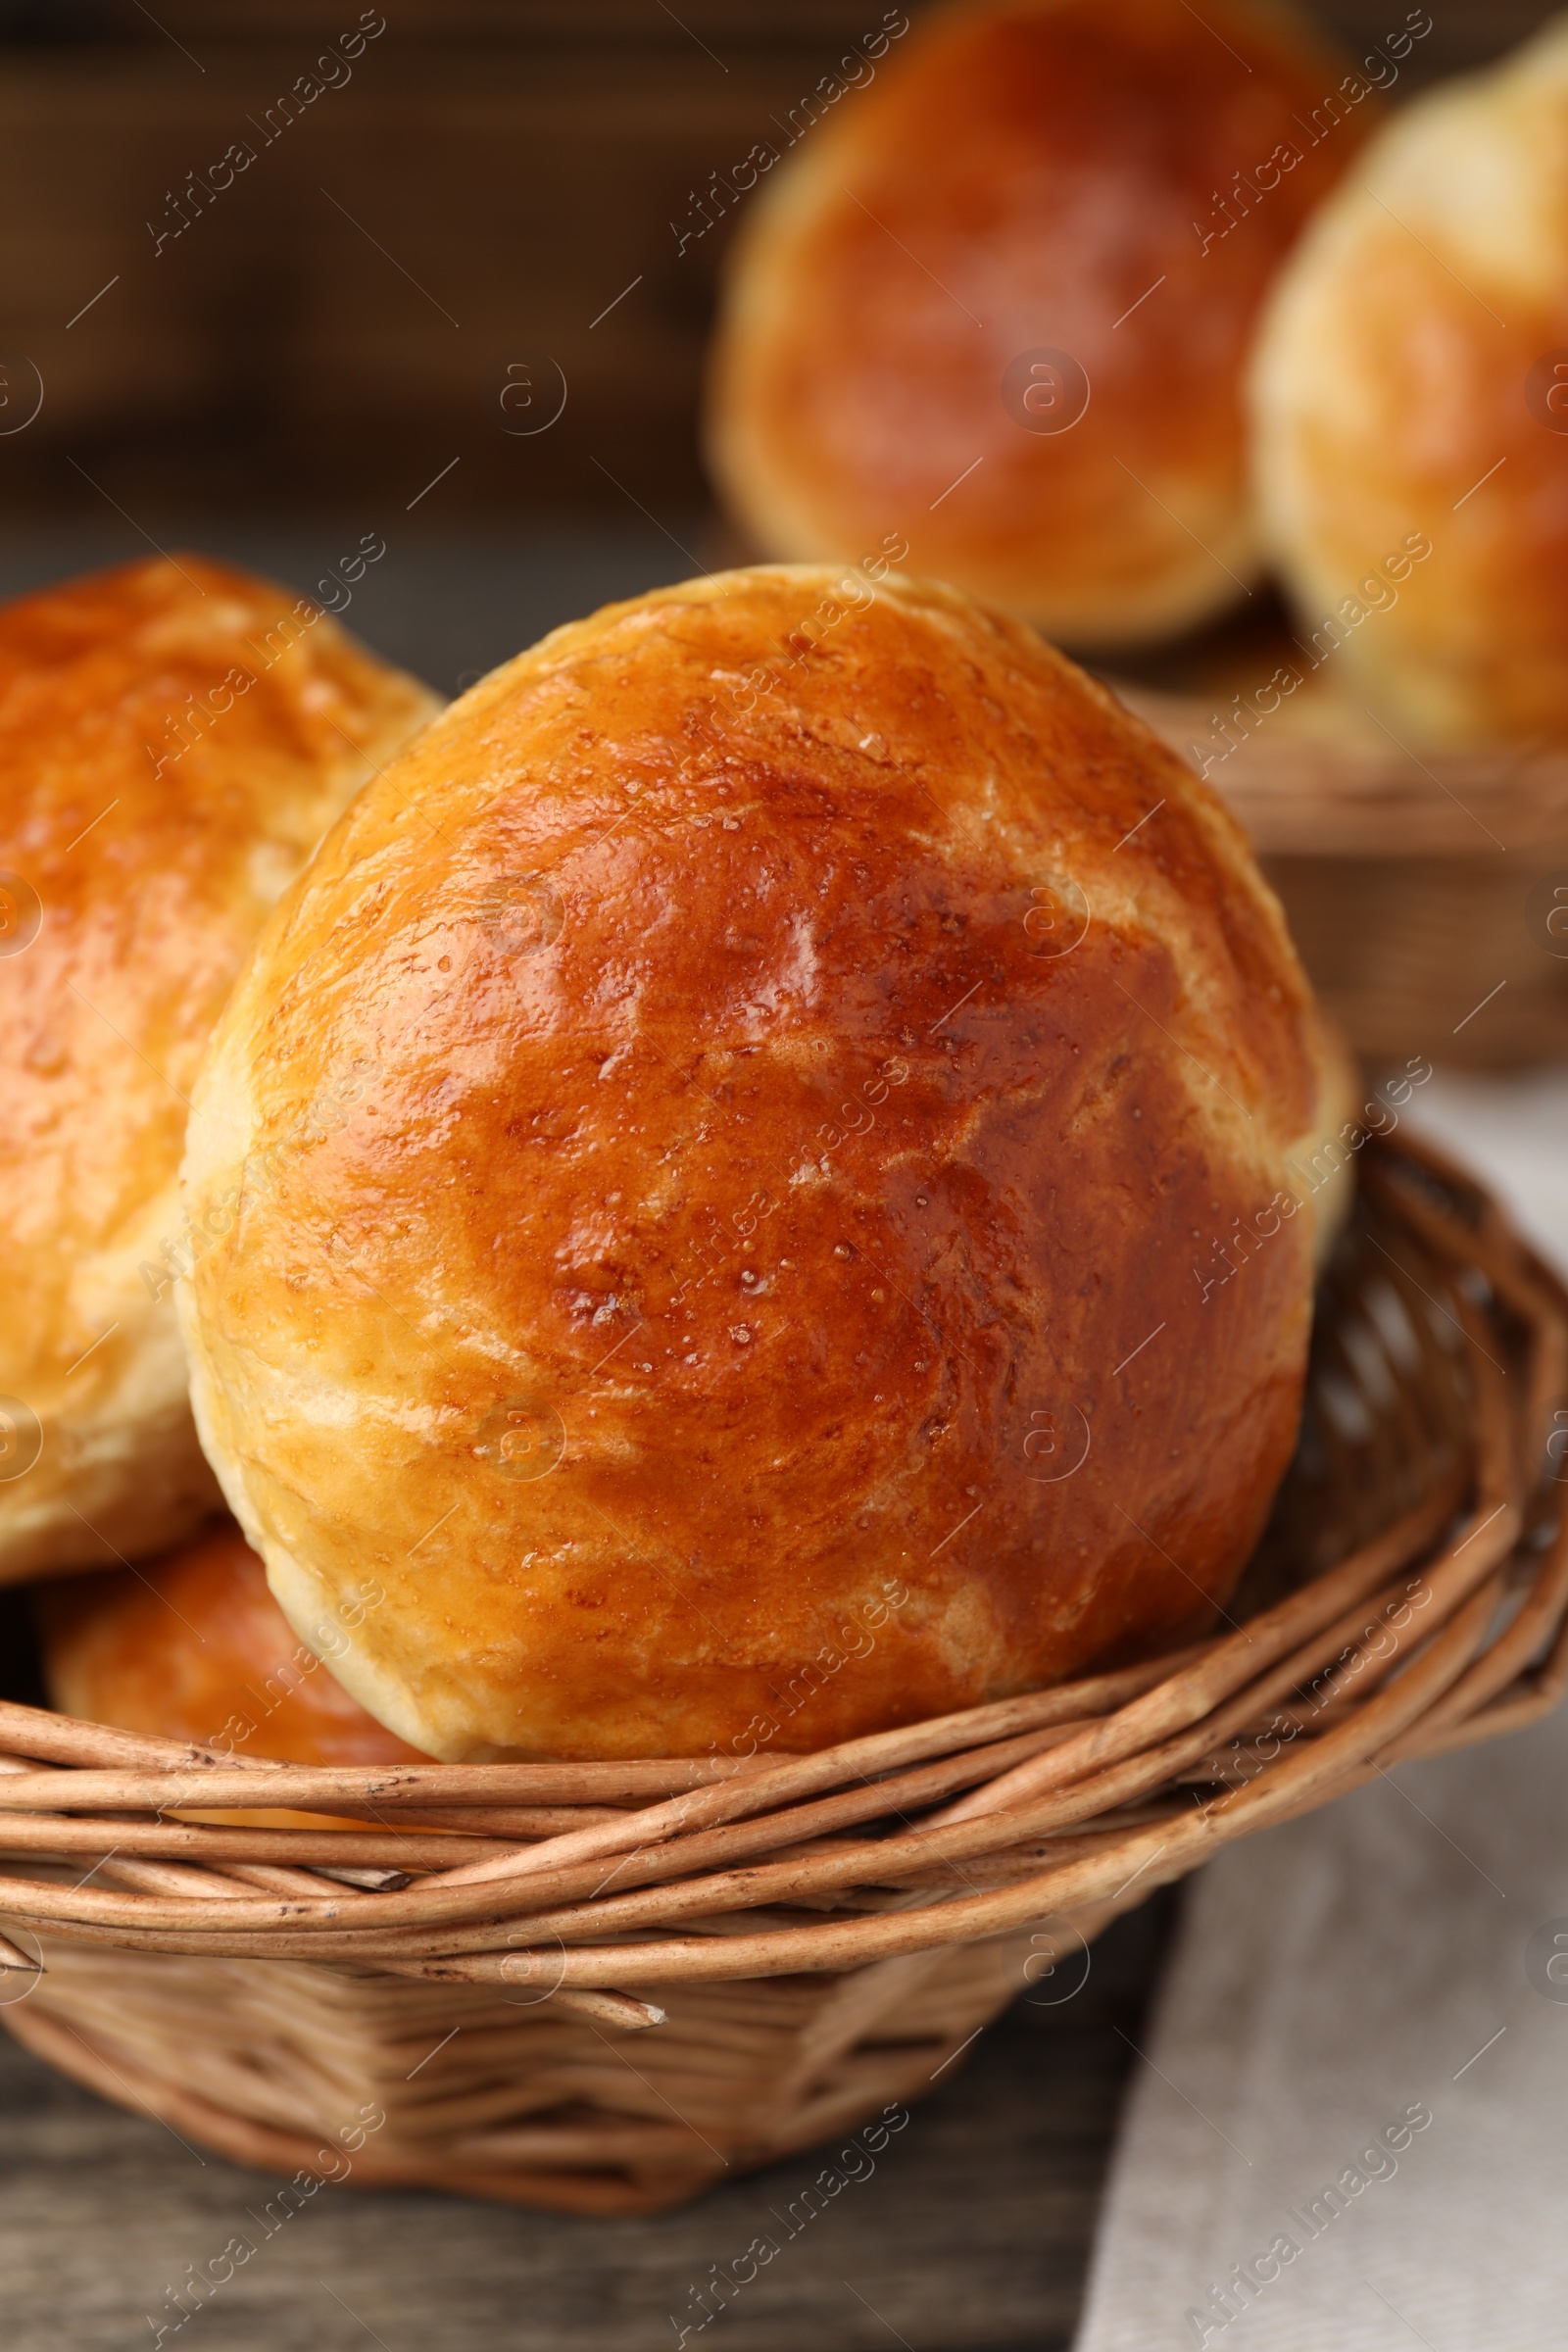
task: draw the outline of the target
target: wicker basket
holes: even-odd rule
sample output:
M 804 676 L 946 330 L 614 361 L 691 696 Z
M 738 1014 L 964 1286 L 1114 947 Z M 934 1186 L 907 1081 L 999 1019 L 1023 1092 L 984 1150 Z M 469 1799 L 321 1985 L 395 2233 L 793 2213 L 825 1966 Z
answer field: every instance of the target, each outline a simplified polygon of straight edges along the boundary
M 1200 697 L 1117 682 L 1117 691 L 1222 792 L 1250 834 L 1316 989 L 1356 1049 L 1369 1059 L 1400 1059 L 1415 1053 L 1475 1067 L 1517 1065 L 1568 1054 L 1568 745 L 1526 744 L 1466 751 L 1413 751 L 1361 710 L 1310 685 L 1260 714 L 1256 680 L 1269 676 L 1268 656 L 1254 647 L 1245 666 L 1234 652 L 1216 669 L 1212 693 Z M 1302 667 L 1291 639 L 1282 650 Z
M 1568 1427 L 1568 1298 L 1468 1177 L 1400 1139 L 1366 1149 L 1360 1207 L 1322 1287 L 1301 1446 L 1227 1630 L 1183 1653 L 802 1756 L 723 1761 L 323 1770 L 231 1759 L 12 1705 L 0 1707 L 0 1851 L 7 1855 L 5 2019 L 19 2039 L 84 2083 L 243 2162 L 367 2183 L 418 2183 L 577 2212 L 652 2211 L 810 2142 L 918 2098 L 1018 1990 L 1070 1991 L 1081 1947 L 1112 1916 L 1234 1838 L 1324 1802 L 1393 1763 L 1510 1731 L 1553 1704 L 1563 1679 L 1568 1555 L 1558 1433 Z M 172 1814 L 258 1805 L 327 1812 L 365 1827 L 225 1826 Z

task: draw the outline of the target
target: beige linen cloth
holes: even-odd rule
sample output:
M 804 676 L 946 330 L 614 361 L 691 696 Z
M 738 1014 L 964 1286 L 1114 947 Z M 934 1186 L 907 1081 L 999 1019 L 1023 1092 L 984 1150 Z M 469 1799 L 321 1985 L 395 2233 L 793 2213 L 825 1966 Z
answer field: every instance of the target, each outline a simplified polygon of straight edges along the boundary
M 1180 1937 L 1132 2086 L 1104 2207 L 1076 2352 L 1155 2352 L 1201 2345 L 1242 2352 L 1568 2352 L 1568 1706 L 1526 1734 L 1396 1772 L 1326 1810 L 1225 1850 L 1191 1886 Z M 1420 1099 L 1418 1125 L 1488 1177 L 1544 1253 L 1568 1267 L 1568 1074 L 1502 1080 L 1437 1077 Z

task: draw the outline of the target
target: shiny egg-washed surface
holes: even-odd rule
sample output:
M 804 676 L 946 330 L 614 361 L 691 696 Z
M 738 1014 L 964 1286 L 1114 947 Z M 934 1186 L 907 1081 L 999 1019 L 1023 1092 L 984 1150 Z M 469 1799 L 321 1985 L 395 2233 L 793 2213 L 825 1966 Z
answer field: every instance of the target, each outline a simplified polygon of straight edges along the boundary
M 218 1495 L 195 1440 L 172 1293 L 184 1255 L 175 1182 L 191 1090 L 210 1030 L 264 915 L 357 787 L 436 706 L 421 687 L 362 652 L 318 608 L 256 577 L 184 555 L 80 578 L 0 608 L 0 1581 L 154 1550 L 214 1507 Z
M 372 1714 L 433 1755 L 623 1755 L 803 1747 L 1014 1690 L 1208 1624 L 1254 1542 L 1295 1435 L 1310 1313 L 1310 1205 L 1215 1286 L 1215 1245 L 1271 1201 L 1324 1109 L 1326 1052 L 1276 905 L 1218 800 L 1106 693 L 1023 629 L 944 589 L 774 566 L 686 583 L 567 626 L 473 688 L 359 799 L 271 916 L 216 1034 L 190 1128 L 184 1205 L 211 1240 L 181 1295 L 203 1439 L 299 1633 L 359 1613 L 334 1670 Z M 324 1090 L 344 1106 L 329 1128 L 300 1126 Z

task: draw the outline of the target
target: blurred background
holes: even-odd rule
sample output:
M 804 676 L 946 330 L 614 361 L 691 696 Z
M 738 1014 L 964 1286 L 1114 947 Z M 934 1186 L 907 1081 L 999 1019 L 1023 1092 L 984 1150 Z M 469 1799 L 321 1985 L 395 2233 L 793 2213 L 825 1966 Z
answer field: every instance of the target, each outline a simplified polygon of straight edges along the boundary
M 696 433 L 704 346 L 736 201 L 714 183 L 799 106 L 847 46 L 883 20 L 874 0 L 17 0 L 0 8 L 0 592 L 180 541 L 255 563 L 304 586 L 366 530 L 385 537 L 389 556 L 362 582 L 349 622 L 379 649 L 450 692 L 562 619 L 711 563 L 725 545 L 712 526 Z M 1406 90 L 1505 50 L 1551 13 L 1532 0 L 1467 0 L 1433 7 L 1434 28 L 1407 60 Z M 1311 12 L 1353 46 L 1404 21 L 1394 0 L 1344 0 Z M 255 158 L 237 172 L 223 161 L 236 144 Z

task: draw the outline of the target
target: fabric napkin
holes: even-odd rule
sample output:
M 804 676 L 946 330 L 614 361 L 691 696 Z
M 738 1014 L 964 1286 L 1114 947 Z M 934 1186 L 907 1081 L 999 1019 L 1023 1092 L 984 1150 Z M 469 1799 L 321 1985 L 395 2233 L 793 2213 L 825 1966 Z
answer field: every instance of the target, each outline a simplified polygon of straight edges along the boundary
M 1161 2352 L 1201 2345 L 1248 2352 L 1565 2352 L 1568 2328 L 1568 1707 L 1522 1735 L 1396 1772 L 1323 1811 L 1227 1849 L 1192 1884 L 1176 1950 L 1132 2087 L 1100 2230 L 1077 2352 Z M 1510 1079 L 1437 1077 L 1420 1097 L 1419 1126 L 1492 1181 L 1542 1251 L 1568 1267 L 1568 1072 Z

